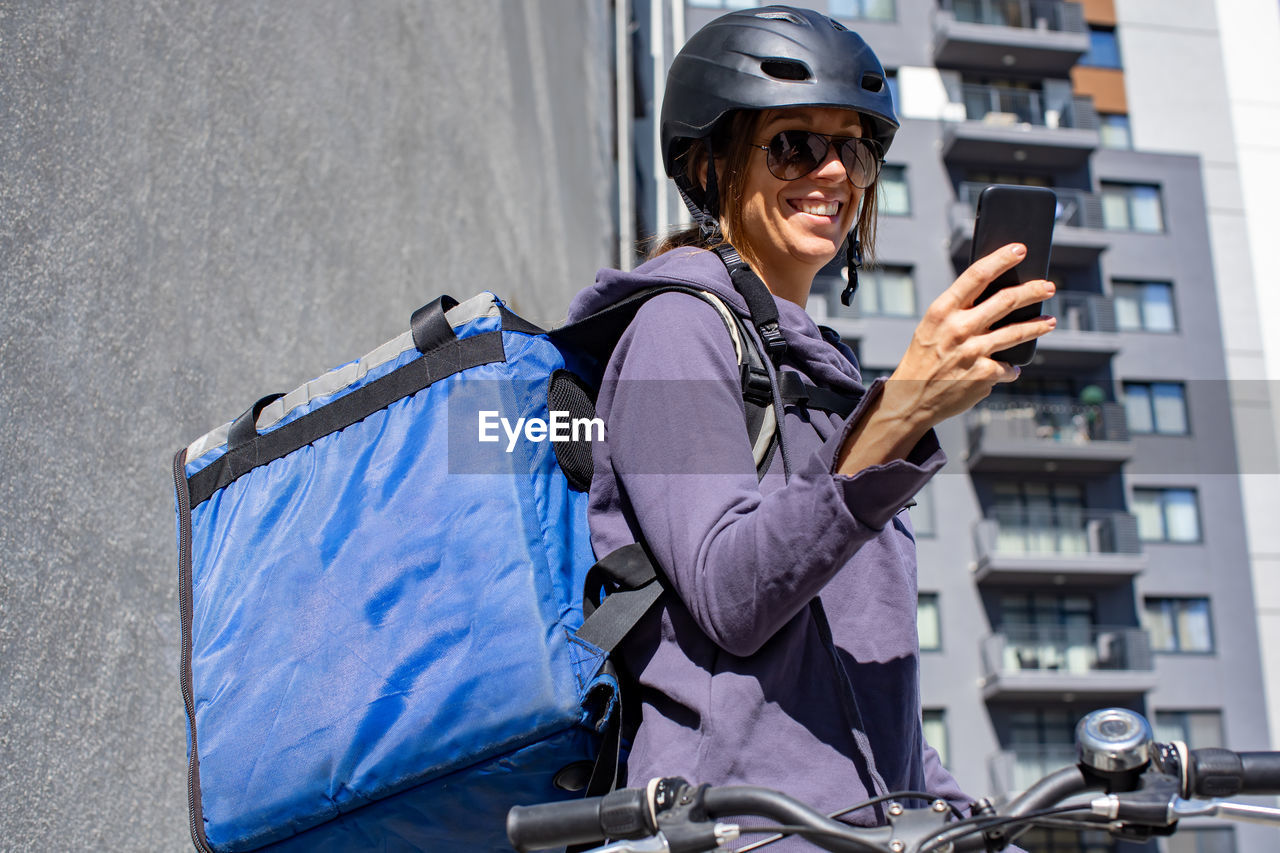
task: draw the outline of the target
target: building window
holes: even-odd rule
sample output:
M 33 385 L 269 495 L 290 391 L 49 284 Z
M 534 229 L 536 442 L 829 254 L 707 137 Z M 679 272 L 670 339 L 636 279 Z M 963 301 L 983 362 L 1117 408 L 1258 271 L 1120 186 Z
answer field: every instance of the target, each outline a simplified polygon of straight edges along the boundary
M 1044 708 L 1012 712 L 1009 719 L 1010 726 L 1007 747 L 1013 758 L 1012 773 L 1009 783 L 1012 791 L 1025 791 L 1044 776 L 1076 761 L 1074 728 L 1079 715 L 1072 710 L 1064 708 Z M 1029 848 L 1038 851 L 1039 847 Z
M 936 535 L 936 529 L 933 497 L 932 496 L 933 483 L 930 481 L 924 485 L 914 498 L 916 505 L 910 509 L 910 517 L 913 531 L 916 537 L 932 537 Z
M 1101 142 L 1104 147 L 1116 149 L 1132 149 L 1132 143 L 1129 118 L 1128 114 L 1099 114 Z
M 1104 228 L 1109 230 L 1130 231 L 1145 233 L 1159 233 L 1164 232 L 1160 188 L 1155 185 L 1102 182 L 1101 189 Z
M 1019 837 L 1018 844 L 1022 848 L 1040 853 L 1116 853 L 1116 842 L 1104 830 L 1086 830 L 1035 828 Z
M 750 8 L 760 5 L 752 0 L 688 0 L 690 6 L 708 8 L 731 10 L 736 10 Z
M 1172 296 L 1172 286 L 1169 282 L 1149 281 L 1114 281 L 1113 290 L 1117 327 L 1120 331 L 1175 332 L 1177 327 Z
M 858 287 L 852 305 L 847 307 L 840 302 L 839 294 L 842 287 L 833 288 L 829 304 L 831 313 L 837 316 L 852 317 L 914 317 L 916 313 L 915 287 L 911 267 L 885 266 L 860 270 Z M 848 275 L 842 263 L 840 275 Z
M 1234 827 L 1191 828 L 1180 825 L 1177 833 L 1164 841 L 1167 853 L 1236 853 Z
M 906 177 L 906 167 L 899 165 L 886 165 L 882 169 L 876 187 L 878 210 L 881 215 L 908 216 L 911 212 L 910 199 Z
M 925 740 L 938 754 L 940 760 L 944 767 L 950 767 L 949 742 L 944 709 L 923 709 L 922 714 L 923 732 Z
M 940 625 L 940 616 L 938 602 L 938 594 L 922 592 L 918 594 L 917 619 L 920 651 L 937 651 L 941 649 Z
M 1208 598 L 1147 598 L 1144 603 L 1143 624 L 1149 635 L 1153 651 L 1173 653 L 1211 653 L 1214 649 Z
M 1137 521 L 1139 537 L 1144 542 L 1193 543 L 1201 541 L 1196 490 L 1185 488 L 1134 488 L 1132 505 Z
M 896 20 L 895 0 L 829 0 L 828 7 L 828 15 L 833 18 L 891 21 Z
M 1118 69 L 1122 67 L 1115 28 L 1089 26 L 1090 42 L 1090 51 L 1080 59 L 1079 64 L 1087 66 Z
M 1155 711 L 1155 738 L 1158 742 L 1167 743 L 1177 740 L 1186 743 L 1191 749 L 1212 748 L 1221 748 L 1224 743 L 1222 717 L 1219 711 Z
M 1184 435 L 1189 433 L 1184 384 L 1172 382 L 1125 382 L 1123 386 L 1128 426 L 1131 432 L 1149 434 Z
M 998 527 L 996 549 L 1000 554 L 1080 554 L 1089 552 L 1083 489 L 1079 484 L 1034 482 L 1029 480 L 998 482 L 994 484 L 994 505 L 987 516 L 996 521 Z

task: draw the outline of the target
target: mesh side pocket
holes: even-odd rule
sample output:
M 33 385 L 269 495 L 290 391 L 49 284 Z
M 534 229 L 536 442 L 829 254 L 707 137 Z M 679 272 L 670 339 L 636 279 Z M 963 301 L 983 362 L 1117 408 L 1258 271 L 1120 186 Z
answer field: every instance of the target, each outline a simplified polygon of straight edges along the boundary
M 582 379 L 568 370 L 560 369 L 553 372 L 548 387 L 548 412 L 567 412 L 571 426 L 570 440 L 553 442 L 556 459 L 571 487 L 579 491 L 588 491 L 593 475 L 592 439 L 595 434 L 588 422 L 595 418 L 595 395 Z

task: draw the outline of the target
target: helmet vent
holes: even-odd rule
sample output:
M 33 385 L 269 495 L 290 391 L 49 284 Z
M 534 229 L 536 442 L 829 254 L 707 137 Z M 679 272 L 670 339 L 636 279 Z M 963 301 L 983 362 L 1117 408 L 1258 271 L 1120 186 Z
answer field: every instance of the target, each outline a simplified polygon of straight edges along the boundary
M 813 75 L 807 65 L 800 61 L 789 59 L 769 59 L 761 62 L 761 71 L 776 79 L 792 81 L 803 81 L 811 79 Z
M 880 75 L 870 72 L 866 72 L 862 78 L 861 85 L 864 90 L 872 92 L 880 92 L 884 87 L 884 78 Z
M 846 27 L 837 21 L 829 18 L 828 20 L 833 28 L 834 29 L 841 32 L 848 31 Z
M 756 13 L 755 17 L 770 20 L 783 20 L 798 25 L 805 25 L 806 23 L 803 19 L 793 13 L 785 11 L 763 11 Z

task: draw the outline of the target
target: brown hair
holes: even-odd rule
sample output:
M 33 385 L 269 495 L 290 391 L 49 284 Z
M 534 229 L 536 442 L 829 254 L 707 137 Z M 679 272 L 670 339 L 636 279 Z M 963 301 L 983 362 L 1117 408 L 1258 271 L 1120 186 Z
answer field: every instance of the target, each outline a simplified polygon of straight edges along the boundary
M 749 159 L 754 149 L 753 142 L 760 128 L 774 117 L 774 110 L 734 112 L 728 120 L 721 122 L 711 136 L 712 147 L 718 153 L 716 179 L 719 198 L 720 230 L 709 239 L 705 237 L 696 223 L 655 237 L 646 256 L 653 258 L 677 248 L 688 247 L 710 249 L 729 242 L 749 264 L 757 266 L 758 256 L 744 238 L 735 239 L 735 235 L 742 233 L 742 213 L 743 187 Z M 860 214 L 854 229 L 866 263 L 873 262 L 878 217 L 877 196 L 877 181 L 863 191 Z M 695 186 L 702 186 L 702 170 L 707 158 L 707 148 L 701 140 L 695 140 L 680 158 L 684 165 L 685 174 Z

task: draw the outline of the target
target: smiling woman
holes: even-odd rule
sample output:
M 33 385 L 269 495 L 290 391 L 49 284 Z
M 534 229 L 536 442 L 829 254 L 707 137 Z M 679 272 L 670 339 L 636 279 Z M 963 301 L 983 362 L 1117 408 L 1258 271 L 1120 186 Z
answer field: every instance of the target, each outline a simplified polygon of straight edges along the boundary
M 894 375 L 864 386 L 852 351 L 804 311 L 815 275 L 844 249 L 853 287 L 862 257 L 875 242 L 876 179 L 898 127 L 882 66 L 860 35 L 811 10 L 775 6 L 731 12 L 696 32 L 671 63 L 661 121 L 664 162 L 694 218 L 692 228 L 670 235 L 635 272 L 604 270 L 570 307 L 570 322 L 653 287 L 675 283 L 711 291 L 759 331 L 758 349 L 770 358 L 754 371 L 740 363 L 725 323 L 710 304 L 687 293 L 665 292 L 646 301 L 622 336 L 606 368 L 596 412 L 606 422 L 605 441 L 595 443 L 589 519 L 596 554 L 642 541 L 665 580 L 663 597 L 622 646 L 622 668 L 639 683 L 640 722 L 633 734 L 626 784 L 672 774 L 711 784 L 761 783 L 827 810 L 891 790 L 925 790 L 964 805 L 969 801 L 924 740 L 920 708 L 915 545 L 907 505 L 945 461 L 932 428 L 1018 376 L 990 354 L 1048 332 L 1054 321 L 1044 318 L 990 330 L 1010 309 L 1045 299 L 1053 285 L 1032 281 L 974 305 L 984 288 L 1026 253 L 1009 245 L 973 265 L 928 309 Z M 760 464 L 744 421 L 744 381 L 766 378 L 780 446 Z M 883 812 L 871 808 L 850 816 L 863 824 L 884 822 Z

